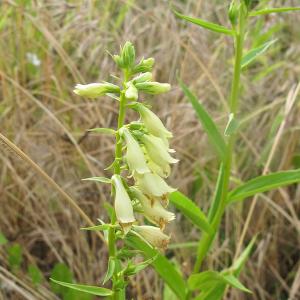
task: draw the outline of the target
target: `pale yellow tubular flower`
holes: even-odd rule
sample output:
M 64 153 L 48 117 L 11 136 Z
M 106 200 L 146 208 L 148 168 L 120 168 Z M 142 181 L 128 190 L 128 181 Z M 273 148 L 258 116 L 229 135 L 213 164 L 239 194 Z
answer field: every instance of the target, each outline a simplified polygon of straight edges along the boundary
M 150 244 L 155 247 L 162 249 L 166 249 L 170 240 L 170 237 L 162 232 L 158 227 L 142 225 L 143 226 L 133 226 L 134 231 L 136 232 Z
M 95 98 L 106 94 L 107 93 L 119 93 L 121 89 L 117 86 L 113 84 L 109 83 L 91 83 L 89 84 L 84 84 L 86 85 L 78 84 L 76 85 L 74 90 L 73 91 L 74 93 L 78 95 L 83 96 L 90 98 Z
M 137 174 L 133 174 L 136 181 L 137 185 L 142 192 L 150 197 L 152 196 L 159 197 L 170 193 L 175 191 L 177 189 L 175 189 L 171 187 L 158 175 L 154 173 L 146 173 L 141 175 Z
M 166 164 L 173 164 L 178 162 L 179 160 L 174 158 L 169 154 L 168 149 L 161 138 L 155 136 L 151 134 L 146 134 L 142 135 L 141 140 L 142 141 L 151 160 L 158 165 L 164 168 Z
M 151 159 L 148 159 L 147 164 L 150 169 L 152 172 L 157 174 L 161 177 L 165 178 L 169 177 L 169 176 L 171 172 L 171 168 L 169 164 L 166 164 L 162 167 L 153 162 Z
M 156 114 L 155 114 L 149 109 L 145 106 L 141 104 L 137 105 L 137 109 L 146 128 L 150 133 L 158 137 L 161 137 L 164 141 L 165 143 L 169 142 L 166 140 L 170 138 L 173 136 L 171 132 L 166 129 L 162 122 Z
M 115 211 L 117 219 L 126 234 L 129 230 L 130 230 L 132 225 L 135 221 L 136 220 L 134 216 L 132 203 L 130 198 L 124 186 L 123 185 L 120 175 L 113 175 L 112 178 L 112 182 L 114 186 L 115 190 L 115 204 L 114 202 Z
M 149 173 L 150 171 L 149 167 L 147 165 L 145 157 L 143 152 L 139 144 L 136 140 L 131 134 L 129 130 L 125 127 L 123 127 L 120 131 L 121 136 L 125 139 L 127 147 L 127 151 L 125 157 L 125 158 L 130 170 L 139 174 Z
M 135 187 L 131 187 L 131 190 L 139 201 L 141 203 L 145 217 L 151 222 L 157 225 L 162 229 L 164 229 L 165 225 L 175 219 L 175 215 L 171 212 L 170 212 L 163 208 L 162 203 L 161 205 L 160 199 L 156 198 L 154 198 L 150 199 L 143 194 L 139 189 Z

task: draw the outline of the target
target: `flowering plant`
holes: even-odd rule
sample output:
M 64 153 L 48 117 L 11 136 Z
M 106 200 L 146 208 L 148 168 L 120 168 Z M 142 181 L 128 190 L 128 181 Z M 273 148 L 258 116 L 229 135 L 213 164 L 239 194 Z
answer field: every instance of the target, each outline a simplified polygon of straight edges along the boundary
M 111 178 L 98 177 L 86 178 L 90 180 L 100 182 L 111 185 L 111 192 L 114 202 L 114 209 L 111 214 L 111 221 L 108 225 L 101 221 L 102 225 L 86 228 L 88 230 L 101 230 L 106 233 L 109 252 L 108 270 L 104 282 L 112 280 L 112 289 L 93 287 L 97 295 L 110 295 L 115 299 L 125 299 L 125 289 L 128 276 L 133 275 L 151 263 L 156 257 L 155 255 L 142 263 L 134 265 L 128 251 L 123 251 L 129 248 L 124 244 L 121 252 L 117 244 L 117 240 L 126 240 L 127 236 L 134 235 L 150 247 L 154 249 L 165 249 L 170 239 L 163 231 L 166 225 L 176 218 L 174 214 L 166 210 L 168 203 L 168 195 L 176 190 L 169 186 L 165 180 L 170 174 L 171 170 L 170 165 L 179 162 L 172 155 L 175 151 L 169 148 L 169 141 L 172 137 L 172 133 L 166 129 L 159 117 L 144 104 L 139 101 L 139 93 L 143 93 L 155 95 L 170 91 L 170 84 L 152 81 L 152 70 L 154 63 L 154 58 L 143 59 L 137 64 L 135 60 L 135 48 L 129 41 L 122 47 L 119 55 L 114 55 L 113 58 L 123 75 L 122 87 L 106 82 L 101 83 L 77 84 L 74 90 L 75 94 L 89 98 L 96 98 L 100 96 L 107 95 L 118 101 L 119 106 L 118 123 L 117 129 L 99 128 L 93 130 L 114 133 L 116 141 L 114 162 L 109 166 L 113 174 Z M 132 109 L 140 115 L 139 120 L 125 124 L 125 117 L 127 109 Z M 85 286 L 56 282 L 73 288 L 92 292 Z M 144 216 L 152 225 L 140 225 L 138 215 Z
M 154 63 L 152 58 L 135 61 L 135 49 L 130 42 L 125 43 L 119 55 L 113 55 L 114 60 L 123 73 L 122 87 L 108 82 L 76 85 L 74 92 L 79 95 L 91 98 L 107 95 L 118 101 L 119 105 L 118 126 L 116 130 L 99 128 L 95 130 L 114 134 L 116 138 L 115 159 L 110 167 L 113 171 L 112 178 L 94 177 L 89 179 L 110 184 L 114 202 L 110 223 L 87 228 L 89 230 L 103 230 L 107 239 L 109 254 L 108 268 L 103 282 L 112 281 L 111 289 L 57 282 L 71 288 L 102 296 L 109 296 L 114 299 L 125 299 L 125 289 L 128 277 L 135 274 L 147 266 L 151 264 L 179 299 L 221 300 L 229 287 L 252 293 L 239 280 L 238 278 L 255 243 L 255 236 L 248 244 L 244 251 L 240 253 L 246 230 L 242 233 L 243 237 L 231 266 L 220 271 L 210 270 L 202 270 L 204 260 L 207 256 L 219 231 L 225 210 L 232 203 L 263 192 L 300 181 L 300 170 L 282 171 L 263 175 L 232 188 L 231 177 L 232 163 L 236 141 L 241 124 L 239 120 L 239 108 L 241 77 L 243 70 L 272 45 L 274 40 L 244 53 L 244 42 L 247 35 L 247 25 L 250 18 L 272 13 L 292 11 L 300 8 L 263 8 L 253 9 L 257 2 L 250 0 L 232 0 L 228 13 L 231 28 L 183 15 L 175 11 L 175 16 L 212 31 L 232 37 L 234 42 L 234 68 L 229 103 L 228 121 L 223 134 L 197 98 L 181 80 L 178 80 L 183 91 L 195 109 L 196 113 L 216 151 L 220 164 L 219 172 L 214 195 L 206 215 L 193 201 L 171 187 L 165 181 L 171 171 L 170 165 L 179 162 L 173 156 L 174 150 L 168 146 L 173 133 L 167 130 L 159 118 L 144 104 L 139 101 L 139 93 L 145 93 L 155 95 L 169 91 L 171 85 L 152 81 L 151 71 Z M 166 210 L 169 201 L 202 232 L 198 245 L 193 272 L 186 281 L 177 269 L 157 250 L 166 248 L 170 238 L 164 231 L 165 226 L 175 218 L 174 214 Z M 127 109 L 132 109 L 139 114 L 140 119 L 128 124 L 124 122 Z M 135 253 L 131 250 L 140 250 L 147 259 L 138 265 L 133 263 L 132 258 Z M 139 215 L 143 217 L 153 225 L 141 225 Z M 253 210 L 254 201 L 246 223 L 249 223 Z M 117 240 L 126 241 L 121 247 L 117 247 Z

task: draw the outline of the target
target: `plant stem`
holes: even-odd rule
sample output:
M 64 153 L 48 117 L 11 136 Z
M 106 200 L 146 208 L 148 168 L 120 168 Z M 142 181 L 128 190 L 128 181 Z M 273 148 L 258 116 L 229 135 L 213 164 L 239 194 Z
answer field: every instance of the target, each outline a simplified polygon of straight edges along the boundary
M 114 174 L 120 175 L 121 171 L 122 147 L 122 144 L 120 135 L 118 130 L 123 127 L 126 113 L 126 101 L 125 92 L 123 89 L 120 94 L 118 121 L 116 137 L 115 158 L 114 170 Z M 112 299 L 119 300 L 125 299 L 125 293 L 124 289 L 120 290 L 120 289 L 116 290 L 116 280 L 120 280 L 124 282 L 123 278 L 117 278 L 117 274 L 119 273 L 121 267 L 120 262 L 117 262 L 116 265 L 113 278 L 113 286 L 114 294 L 112 295 Z M 116 257 L 117 252 L 116 243 L 116 236 L 114 228 L 110 227 L 108 234 L 108 243 L 109 257 Z M 124 87 L 128 80 L 128 76 L 127 72 L 124 72 Z M 114 212 L 111 217 L 111 224 L 115 224 L 116 218 Z
M 196 273 L 201 269 L 201 265 L 209 250 L 219 228 L 225 209 L 229 186 L 232 160 L 235 142 L 235 134 L 232 134 L 229 138 L 227 144 L 226 155 L 224 160 L 221 165 L 220 170 L 223 174 L 222 178 L 220 198 L 215 200 L 217 204 L 216 210 L 214 216 L 212 216 L 211 225 L 213 230 L 211 234 L 204 233 L 199 243 L 196 262 L 194 268 L 194 273 Z M 235 34 L 235 49 L 234 72 L 231 90 L 230 101 L 230 113 L 235 114 L 237 113 L 239 102 L 239 95 L 241 71 L 241 66 L 242 62 L 244 38 L 246 17 L 243 5 L 241 5 L 239 14 L 239 24 Z

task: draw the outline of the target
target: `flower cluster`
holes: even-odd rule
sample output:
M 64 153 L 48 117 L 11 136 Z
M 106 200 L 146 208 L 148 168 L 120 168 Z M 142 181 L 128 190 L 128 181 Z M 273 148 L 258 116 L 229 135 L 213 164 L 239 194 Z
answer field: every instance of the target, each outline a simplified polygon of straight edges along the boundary
M 115 172 L 110 181 L 113 187 L 115 201 L 114 205 L 116 218 L 122 230 L 126 234 L 130 231 L 138 235 L 152 245 L 159 248 L 165 248 L 170 237 L 163 233 L 166 224 L 175 218 L 174 214 L 166 210 L 168 203 L 168 194 L 176 190 L 167 184 L 165 180 L 170 174 L 170 165 L 179 161 L 171 156 L 175 151 L 169 148 L 169 141 L 173 134 L 166 129 L 161 120 L 145 105 L 138 101 L 140 92 L 153 95 L 170 91 L 170 84 L 153 82 L 151 72 L 155 59 L 142 59 L 139 63 L 135 64 L 135 50 L 131 43 L 127 42 L 121 50 L 119 55 L 112 56 L 118 67 L 122 69 L 126 79 L 123 83 L 123 88 L 107 82 L 82 85 L 76 85 L 74 92 L 79 95 L 94 98 L 102 95 L 113 94 L 119 95 L 120 105 L 124 105 L 125 109 L 130 108 L 138 112 L 140 120 L 120 126 L 116 132 L 117 144 L 121 144 L 121 157 L 115 157 L 115 164 L 119 164 L 121 170 L 127 169 L 128 178 L 133 178 L 134 183 L 131 187 L 121 172 Z M 157 226 L 138 225 L 135 215 L 139 211 L 151 223 Z

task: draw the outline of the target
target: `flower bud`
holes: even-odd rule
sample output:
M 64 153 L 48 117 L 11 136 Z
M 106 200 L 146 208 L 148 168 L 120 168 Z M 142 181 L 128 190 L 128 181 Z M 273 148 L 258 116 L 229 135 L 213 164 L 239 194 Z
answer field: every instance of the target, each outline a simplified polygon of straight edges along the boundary
M 168 149 L 162 139 L 153 135 L 149 134 L 146 134 L 142 135 L 141 140 L 145 146 L 147 153 L 152 161 L 163 168 L 165 165 L 177 163 L 179 160 L 174 158 L 169 154 Z
M 124 186 L 123 185 L 120 175 L 113 175 L 112 178 L 112 182 L 115 188 L 115 202 L 114 204 L 116 216 L 118 221 L 122 227 L 126 234 L 130 229 L 132 224 L 135 220 L 132 204 L 127 192 Z
M 146 128 L 149 132 L 150 133 L 158 137 L 161 137 L 163 140 L 167 138 L 171 138 L 173 136 L 172 133 L 165 128 L 161 120 L 149 109 L 140 103 L 137 107 L 137 109 Z
M 134 78 L 133 81 L 134 84 L 140 83 L 147 82 L 151 80 L 152 80 L 152 73 L 148 72 L 144 73 L 142 73 Z
M 172 213 L 163 208 L 163 207 L 159 199 L 155 198 L 150 199 L 143 195 L 141 191 L 137 188 L 132 186 L 131 190 L 136 198 L 138 199 L 142 206 L 145 217 L 151 222 L 157 225 L 162 229 L 164 228 L 166 224 L 175 219 L 175 215 Z
M 233 26 L 237 25 L 239 13 L 239 6 L 236 2 L 236 0 L 232 0 L 232 1 L 229 8 L 228 12 L 228 16 L 230 21 L 232 25 Z
M 170 84 L 166 83 L 152 82 L 144 82 L 142 83 L 138 83 L 136 84 L 136 88 L 140 91 L 144 92 L 148 94 L 154 94 L 152 95 L 164 93 L 169 91 L 171 87 L 170 88 Z
M 90 83 L 92 84 L 81 85 L 83 84 L 78 84 L 76 85 L 74 90 L 72 91 L 79 96 L 83 96 L 91 98 L 96 98 L 96 97 L 104 95 L 108 93 L 119 93 L 121 89 L 117 86 L 113 84 L 109 83 Z
M 127 152 L 125 156 L 125 158 L 130 170 L 135 172 L 139 174 L 149 173 L 150 171 L 147 165 L 145 157 L 143 152 L 140 146 L 133 136 L 131 134 L 129 130 L 125 127 L 124 127 L 120 129 L 120 131 L 121 136 L 125 139 L 127 147 Z
M 118 55 L 113 55 L 113 59 L 119 68 L 122 68 L 120 69 L 124 68 L 124 64 L 122 58 Z
M 125 94 L 126 99 L 133 101 L 136 101 L 138 98 L 138 91 L 132 82 L 129 82 Z
M 146 59 L 142 59 L 135 67 L 134 66 L 133 73 L 148 72 L 152 71 L 153 66 L 155 61 L 154 58 L 150 58 Z
M 133 65 L 135 61 L 135 51 L 134 47 L 131 43 L 127 41 L 124 45 L 121 51 L 121 56 L 123 67 L 124 68 L 131 68 Z
M 133 227 L 136 232 L 149 243 L 153 246 L 162 249 L 166 249 L 168 245 L 170 238 L 170 237 L 163 233 L 159 228 L 152 226 L 147 226 L 143 225 L 145 226 L 135 226 Z
M 146 173 L 141 175 L 137 174 L 134 174 L 137 184 L 138 187 L 142 192 L 150 197 L 154 196 L 159 197 L 175 191 L 177 189 L 175 189 L 171 187 L 158 175 L 154 173 Z

